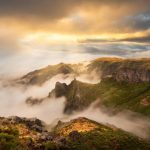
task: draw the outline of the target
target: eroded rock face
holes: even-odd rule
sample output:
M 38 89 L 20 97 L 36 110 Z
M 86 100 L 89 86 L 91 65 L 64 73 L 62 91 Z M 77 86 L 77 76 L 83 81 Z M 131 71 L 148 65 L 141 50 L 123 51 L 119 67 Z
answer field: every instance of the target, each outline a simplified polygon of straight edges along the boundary
M 133 83 L 144 82 L 150 82 L 150 70 L 139 69 L 137 68 L 133 69 L 129 68 L 122 68 L 117 71 L 118 72 L 113 73 L 113 78 L 117 80 L 118 81 L 124 81 L 132 83 L 133 81 Z
M 112 59 L 108 58 L 110 59 L 101 59 L 93 61 L 88 67 L 90 71 L 95 70 L 99 74 L 102 79 L 107 77 L 110 76 L 111 76 L 119 82 L 121 81 L 133 83 L 142 82 L 150 82 L 150 59 Z
M 60 97 L 65 95 L 67 91 L 67 85 L 64 83 L 56 82 L 55 89 L 55 95 L 56 97 Z

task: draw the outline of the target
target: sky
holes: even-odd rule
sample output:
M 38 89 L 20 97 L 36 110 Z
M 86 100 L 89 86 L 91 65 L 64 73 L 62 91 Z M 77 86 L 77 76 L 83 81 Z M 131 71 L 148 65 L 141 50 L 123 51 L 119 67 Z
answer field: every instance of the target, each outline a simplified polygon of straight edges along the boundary
M 61 62 L 74 62 L 94 59 L 94 58 L 106 56 L 131 58 L 142 57 L 150 57 L 150 0 L 0 0 L 0 70 L 1 68 L 0 76 L 15 74 L 23 74 L 26 72 L 51 64 L 55 64 Z

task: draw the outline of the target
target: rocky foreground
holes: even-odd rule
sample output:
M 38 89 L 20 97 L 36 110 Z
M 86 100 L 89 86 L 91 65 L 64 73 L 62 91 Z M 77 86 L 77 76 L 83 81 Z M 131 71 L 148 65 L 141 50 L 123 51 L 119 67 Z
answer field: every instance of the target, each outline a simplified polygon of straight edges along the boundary
M 99 149 L 106 150 L 150 150 L 150 142 L 147 140 L 141 139 L 129 133 L 112 126 L 106 126 L 93 121 L 86 118 L 79 118 L 72 120 L 68 122 L 63 122 L 59 121 L 57 125 L 53 128 L 51 132 L 46 130 L 47 126 L 45 123 L 40 120 L 35 118 L 31 119 L 16 117 L 10 117 L 6 118 L 2 117 L 0 119 L 0 149 L 3 150 L 60 150 L 91 150 L 91 148 L 94 150 L 101 150 Z

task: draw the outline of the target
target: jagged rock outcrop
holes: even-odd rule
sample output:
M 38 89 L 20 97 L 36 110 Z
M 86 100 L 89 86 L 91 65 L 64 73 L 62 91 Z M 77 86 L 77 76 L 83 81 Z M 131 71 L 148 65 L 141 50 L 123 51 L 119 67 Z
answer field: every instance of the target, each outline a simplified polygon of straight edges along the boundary
M 91 96 L 93 96 L 94 95 L 90 93 L 90 90 L 88 93 L 89 88 L 87 87 L 94 86 L 91 84 L 83 83 L 75 79 L 68 85 L 67 85 L 63 83 L 57 82 L 55 86 L 54 90 L 53 90 L 49 93 L 49 97 L 53 96 L 55 94 L 56 98 L 57 97 L 65 96 L 66 97 L 66 101 L 64 111 L 64 113 L 68 113 L 69 114 L 76 110 L 82 110 L 90 105 L 93 100 L 95 100 L 95 98 L 94 96 L 91 100 Z M 87 98 L 88 96 L 88 100 Z
M 61 83 L 57 83 L 55 87 L 52 92 L 50 92 L 49 96 L 53 95 L 56 91 L 56 97 L 65 96 L 66 100 L 64 111 L 64 113 L 70 114 L 74 112 L 75 111 L 81 111 L 85 109 L 89 106 L 95 101 L 98 100 L 98 102 L 96 105 L 97 107 L 101 106 L 106 106 L 110 109 L 112 108 L 116 110 L 124 108 L 124 109 L 128 109 L 145 115 L 150 116 L 150 105 L 148 105 L 148 102 L 150 98 L 150 83 L 148 82 L 143 83 L 143 82 L 138 83 L 140 82 L 135 81 L 132 84 L 127 82 L 119 82 L 122 81 L 120 78 L 118 83 L 113 77 L 103 79 L 100 83 L 94 84 L 90 84 L 81 82 L 75 79 L 68 85 Z M 146 98 L 147 105 L 143 105 L 142 100 Z
M 55 95 L 56 97 L 60 97 L 66 95 L 67 91 L 67 86 L 68 88 L 67 84 L 58 82 L 56 82 L 55 87 Z

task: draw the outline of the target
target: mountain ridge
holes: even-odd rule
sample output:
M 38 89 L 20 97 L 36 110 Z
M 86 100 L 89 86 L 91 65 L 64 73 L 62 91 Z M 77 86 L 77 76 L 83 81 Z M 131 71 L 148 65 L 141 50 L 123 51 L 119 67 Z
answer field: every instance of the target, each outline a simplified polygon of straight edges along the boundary
M 106 79 L 101 81 L 100 83 L 94 84 L 85 83 L 78 81 L 75 79 L 68 85 L 67 85 L 63 83 L 57 83 L 54 89 L 50 92 L 49 97 L 54 94 L 58 97 L 65 96 L 66 98 L 66 103 L 64 111 L 66 113 L 71 113 L 74 111 L 83 110 L 89 106 L 95 101 L 99 99 L 101 105 L 103 105 L 109 108 L 122 109 L 127 109 L 140 113 L 144 115 L 150 116 L 150 83 L 136 83 L 132 84 L 124 82 L 121 83 L 116 81 L 112 78 L 108 78 Z M 62 91 L 63 88 L 63 93 Z
M 89 64 L 80 63 L 78 64 L 66 64 L 62 63 L 55 65 L 49 65 L 49 66 L 29 73 L 17 80 L 18 83 L 30 85 L 41 85 L 45 82 L 53 77 L 58 74 L 72 74 L 76 77 L 80 74 L 88 74 L 92 72 L 93 71 L 101 78 L 106 78 L 104 77 L 110 76 L 112 77 L 119 82 L 123 81 L 132 83 L 139 82 L 150 82 L 150 59 L 146 58 L 140 59 L 131 59 L 113 58 L 99 58 L 89 62 Z

